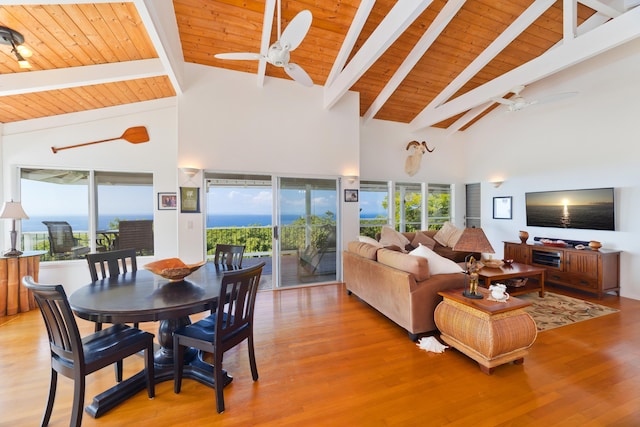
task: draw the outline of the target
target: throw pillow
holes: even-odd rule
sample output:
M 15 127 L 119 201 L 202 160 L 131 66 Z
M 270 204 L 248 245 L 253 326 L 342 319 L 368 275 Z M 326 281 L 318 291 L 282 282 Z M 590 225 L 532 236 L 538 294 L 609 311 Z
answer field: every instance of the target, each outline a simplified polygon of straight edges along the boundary
M 449 242 L 459 230 L 457 227 L 448 221 L 444 223 L 442 228 L 434 235 L 434 239 L 443 246 L 450 246 Z M 455 239 L 455 244 L 459 238 L 461 233 Z
M 457 242 L 460 238 L 464 231 L 464 229 L 457 229 L 452 235 L 449 239 L 447 243 L 447 246 L 453 249 Z
M 420 244 L 419 247 L 408 253 L 411 255 L 422 257 L 427 259 L 429 263 L 429 270 L 431 275 L 446 274 L 463 272 L 463 269 L 457 264 L 451 260 L 443 257 L 439 255 L 432 250 Z
M 383 246 L 381 243 L 374 239 L 370 237 L 366 236 L 359 236 L 358 238 L 359 242 L 366 243 L 373 245 L 379 248 L 382 248 Z
M 413 240 L 412 239 L 411 244 L 414 248 L 418 248 L 420 244 L 431 249 L 435 248 L 436 241 L 422 232 L 418 231 L 415 236 Z
M 388 226 L 383 226 L 382 228 L 380 242 L 384 247 L 395 245 L 402 249 L 403 253 L 405 247 L 411 243 L 404 235 L 392 228 Z

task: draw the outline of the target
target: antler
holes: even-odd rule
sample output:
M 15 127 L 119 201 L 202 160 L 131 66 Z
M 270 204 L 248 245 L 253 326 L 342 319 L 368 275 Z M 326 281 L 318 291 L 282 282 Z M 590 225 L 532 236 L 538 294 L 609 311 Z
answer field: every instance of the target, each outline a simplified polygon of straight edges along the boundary
M 414 140 L 410 142 L 409 142 L 407 146 L 406 145 L 406 150 L 408 150 L 413 146 L 419 147 L 420 145 L 421 144 Z
M 435 146 L 434 148 L 430 150 L 427 145 L 425 141 L 423 141 L 421 145 L 423 145 L 425 149 L 429 152 L 433 152 L 435 150 Z

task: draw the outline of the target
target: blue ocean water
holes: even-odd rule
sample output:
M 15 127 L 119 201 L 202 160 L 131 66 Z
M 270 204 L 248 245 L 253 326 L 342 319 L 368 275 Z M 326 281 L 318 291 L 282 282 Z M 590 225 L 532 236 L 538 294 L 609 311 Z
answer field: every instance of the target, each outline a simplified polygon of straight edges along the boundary
M 273 225 L 272 216 L 268 214 L 264 215 L 240 214 L 235 215 L 231 214 L 225 215 L 207 215 L 207 228 L 220 227 L 264 226 L 268 226 Z M 54 215 L 45 217 L 33 216 L 28 220 L 22 220 L 21 228 L 23 232 L 46 232 L 47 228 L 41 221 L 67 221 L 71 226 L 74 231 L 88 231 L 88 220 L 87 216 L 58 216 Z M 110 228 L 109 224 L 115 218 L 125 220 L 153 219 L 152 215 L 117 215 L 99 216 L 97 230 Z M 282 224 L 289 224 L 299 218 L 299 215 L 291 214 L 287 215 L 282 215 Z

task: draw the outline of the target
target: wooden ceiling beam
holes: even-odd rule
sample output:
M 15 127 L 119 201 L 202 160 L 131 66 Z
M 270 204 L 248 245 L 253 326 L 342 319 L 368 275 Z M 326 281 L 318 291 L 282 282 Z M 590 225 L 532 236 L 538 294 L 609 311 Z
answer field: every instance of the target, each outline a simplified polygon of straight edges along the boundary
M 456 0 L 448 2 L 434 20 L 391 78 L 373 102 L 363 117 L 365 122 L 373 118 L 382 107 L 393 94 L 429 48 L 451 21 L 467 0 Z
M 640 28 L 637 24 L 640 19 L 640 8 L 635 8 L 591 31 L 575 38 L 572 43 L 564 44 L 555 48 L 511 71 L 434 109 L 428 111 L 424 110 L 409 124 L 412 131 L 418 131 L 475 107 L 494 97 L 499 97 L 515 86 L 520 84 L 527 85 L 541 79 L 549 76 L 636 38 L 640 37 Z
M 331 84 L 325 85 L 324 94 L 324 107 L 329 109 L 340 99 L 411 24 L 431 4 L 432 0 L 399 0 L 390 12 L 371 35 L 344 69 Z
M 555 0 L 543 0 L 535 2 L 508 26 L 506 30 L 503 32 L 442 91 L 434 99 L 426 108 L 431 109 L 436 108 L 449 99 L 468 81 L 472 78 L 521 34 L 534 22 L 547 11 L 546 10 L 554 4 Z
M 68 88 L 107 83 L 166 75 L 165 68 L 159 58 L 104 64 L 38 71 L 34 71 L 27 73 L 13 73 L 0 75 L 0 96 L 14 95 Z
M 136 8 L 165 70 L 165 73 L 169 78 L 177 94 L 182 93 L 183 67 L 184 61 L 179 32 L 176 22 L 172 0 L 133 0 Z

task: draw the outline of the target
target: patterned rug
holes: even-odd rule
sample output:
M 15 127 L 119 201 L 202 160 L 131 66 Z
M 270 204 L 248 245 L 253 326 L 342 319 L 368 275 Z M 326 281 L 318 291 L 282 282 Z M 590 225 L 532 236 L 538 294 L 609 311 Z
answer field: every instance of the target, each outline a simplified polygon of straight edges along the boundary
M 614 313 L 620 310 L 614 309 L 587 301 L 549 292 L 545 292 L 545 298 L 540 298 L 537 293 L 532 293 L 518 296 L 517 298 L 531 302 L 533 304 L 525 309 L 532 316 L 536 323 L 538 331 L 543 331 Z

